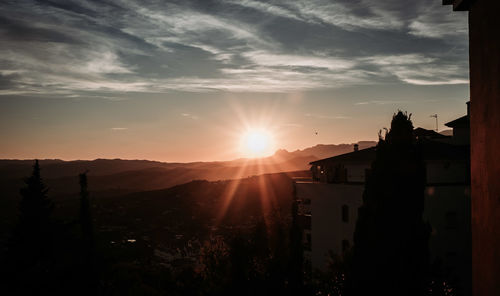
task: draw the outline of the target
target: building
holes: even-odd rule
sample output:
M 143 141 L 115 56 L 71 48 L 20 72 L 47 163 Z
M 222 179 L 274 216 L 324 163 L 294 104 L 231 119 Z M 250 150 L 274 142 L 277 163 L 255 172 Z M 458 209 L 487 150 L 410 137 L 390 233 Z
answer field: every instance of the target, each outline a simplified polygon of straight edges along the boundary
M 418 128 L 413 131 L 421 144 L 426 168 L 426 179 L 424 221 L 428 221 L 432 228 L 429 244 L 431 255 L 431 262 L 441 262 L 442 272 L 460 285 L 461 294 L 470 295 L 471 246 L 470 223 L 470 174 L 469 147 L 462 129 L 467 127 L 468 115 L 446 124 L 453 128 L 453 137 L 444 136 L 433 131 Z M 362 205 L 365 177 L 376 157 L 376 147 L 360 150 L 355 147 L 353 152 L 311 162 L 311 180 L 300 179 L 295 181 L 296 197 L 301 204 L 299 211 L 303 216 L 304 226 L 304 239 L 306 247 L 305 257 L 314 269 L 324 270 L 328 261 L 328 253 L 342 255 L 352 244 L 358 212 L 358 208 Z
M 471 160 L 472 232 L 473 294 L 477 296 L 500 295 L 500 282 L 498 278 L 500 271 L 500 185 L 498 181 L 500 173 L 500 159 L 498 155 L 500 148 L 500 118 L 498 114 L 500 110 L 500 39 L 497 32 L 500 27 L 500 0 L 443 0 L 443 4 L 448 5 L 452 4 L 454 10 L 468 11 L 469 31 L 469 58 L 471 113 Z

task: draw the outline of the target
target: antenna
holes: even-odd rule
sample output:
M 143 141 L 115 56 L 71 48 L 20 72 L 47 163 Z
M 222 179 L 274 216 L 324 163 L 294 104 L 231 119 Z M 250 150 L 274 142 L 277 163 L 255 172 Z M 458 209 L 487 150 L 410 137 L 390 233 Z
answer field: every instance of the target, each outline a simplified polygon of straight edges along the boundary
M 430 117 L 434 117 L 436 120 L 436 132 L 438 132 L 438 115 L 436 114 L 432 114 L 434 115 L 430 115 Z

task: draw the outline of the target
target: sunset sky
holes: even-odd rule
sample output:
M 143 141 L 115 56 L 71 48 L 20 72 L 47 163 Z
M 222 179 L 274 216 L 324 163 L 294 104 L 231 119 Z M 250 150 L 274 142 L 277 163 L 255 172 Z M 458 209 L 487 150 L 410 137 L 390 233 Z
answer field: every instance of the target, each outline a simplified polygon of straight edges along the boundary
M 109 158 L 144 159 L 167 161 L 227 160 L 247 156 L 240 148 L 241 139 L 247 129 L 264 129 L 274 136 L 273 148 L 300 149 L 318 144 L 352 143 L 361 140 L 376 140 L 379 129 L 389 126 L 392 114 L 399 109 L 410 112 L 415 125 L 434 130 L 435 120 L 430 114 L 439 114 L 439 131 L 447 128 L 442 124 L 465 114 L 469 94 L 467 12 L 453 12 L 439 0 L 402 1 L 398 0 L 363 0 L 237 1 L 223 0 L 177 1 L 111 0 L 81 1 L 2 1 L 0 7 L 0 158 L 39 158 L 82 159 Z

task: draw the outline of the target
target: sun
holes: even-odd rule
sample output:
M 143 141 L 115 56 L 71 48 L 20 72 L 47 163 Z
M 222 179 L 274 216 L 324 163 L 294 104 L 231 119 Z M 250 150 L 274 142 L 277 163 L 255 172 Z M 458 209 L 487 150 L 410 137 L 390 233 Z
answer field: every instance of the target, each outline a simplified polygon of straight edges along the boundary
M 241 149 L 243 153 L 247 156 L 252 157 L 260 157 L 269 155 L 273 153 L 274 143 L 274 138 L 272 134 L 269 130 L 262 128 L 253 128 L 248 130 L 242 134 L 241 141 Z

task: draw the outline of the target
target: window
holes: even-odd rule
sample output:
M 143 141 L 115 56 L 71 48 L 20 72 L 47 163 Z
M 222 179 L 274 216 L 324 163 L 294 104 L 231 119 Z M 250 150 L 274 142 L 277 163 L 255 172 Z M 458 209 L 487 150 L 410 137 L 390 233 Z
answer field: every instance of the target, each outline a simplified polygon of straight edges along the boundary
M 349 207 L 346 205 L 344 205 L 343 204 L 341 213 L 342 217 L 342 221 L 348 223 L 349 221 Z

